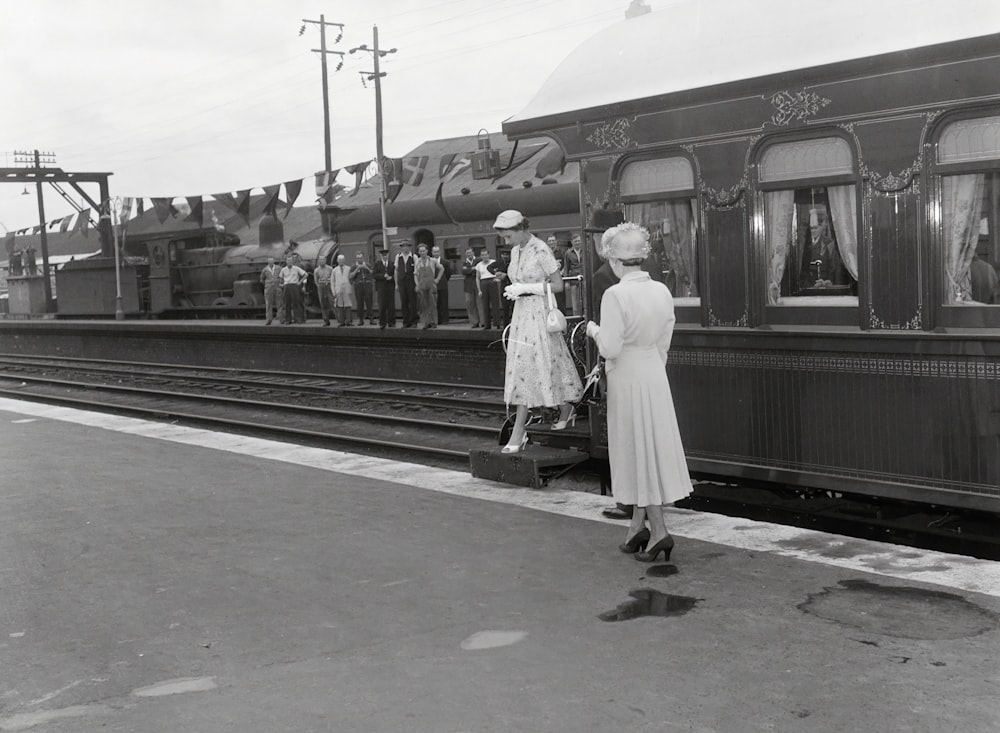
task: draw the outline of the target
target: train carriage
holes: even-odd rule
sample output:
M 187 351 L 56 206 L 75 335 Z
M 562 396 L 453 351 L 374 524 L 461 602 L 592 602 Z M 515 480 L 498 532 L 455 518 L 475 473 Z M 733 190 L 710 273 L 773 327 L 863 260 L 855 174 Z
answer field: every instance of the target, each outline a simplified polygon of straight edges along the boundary
M 503 124 L 511 139 L 547 134 L 580 166 L 582 225 L 589 227 L 616 216 L 640 221 L 652 232 L 653 270 L 673 291 L 679 320 L 668 365 L 691 469 L 710 474 L 985 510 L 1000 511 L 1000 290 L 996 287 L 1000 239 L 1000 6 L 991 1 L 967 0 L 951 4 L 846 0 L 820 9 L 787 0 L 756 4 L 678 2 L 617 24 L 583 43 L 561 63 L 526 108 Z M 595 427 L 594 450 L 599 452 L 604 439 Z M 597 264 L 589 247 L 588 272 Z

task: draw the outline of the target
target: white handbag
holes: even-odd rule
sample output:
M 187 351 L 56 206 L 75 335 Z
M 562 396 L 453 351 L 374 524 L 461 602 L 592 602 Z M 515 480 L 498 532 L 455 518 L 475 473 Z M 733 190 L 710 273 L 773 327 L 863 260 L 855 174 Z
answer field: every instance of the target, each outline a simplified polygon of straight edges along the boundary
M 546 303 L 547 310 L 546 315 L 546 330 L 550 333 L 556 333 L 565 332 L 567 327 L 567 322 L 563 313 L 559 309 L 554 294 L 551 289 L 550 284 L 546 281 L 544 286 Z

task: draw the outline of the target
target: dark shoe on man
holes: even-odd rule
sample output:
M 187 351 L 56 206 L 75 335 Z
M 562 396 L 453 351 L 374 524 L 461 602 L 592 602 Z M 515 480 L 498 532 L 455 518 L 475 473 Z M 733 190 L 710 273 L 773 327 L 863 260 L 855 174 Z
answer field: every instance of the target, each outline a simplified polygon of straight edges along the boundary
M 629 505 L 617 504 L 615 507 L 602 510 L 602 515 L 608 518 L 622 520 L 631 519 L 633 512 L 633 507 Z

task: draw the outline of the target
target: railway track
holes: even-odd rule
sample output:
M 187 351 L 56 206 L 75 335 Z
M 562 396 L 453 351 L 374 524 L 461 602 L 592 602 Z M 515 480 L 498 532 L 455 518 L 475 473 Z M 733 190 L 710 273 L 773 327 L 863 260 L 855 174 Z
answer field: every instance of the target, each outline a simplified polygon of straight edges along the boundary
M 505 416 L 501 389 L 487 387 L 322 375 L 284 373 L 46 357 L 0 356 L 0 395 L 122 413 L 160 420 L 179 420 L 287 440 L 304 441 L 393 456 L 419 456 L 421 461 L 454 463 L 467 461 L 469 446 L 494 441 Z

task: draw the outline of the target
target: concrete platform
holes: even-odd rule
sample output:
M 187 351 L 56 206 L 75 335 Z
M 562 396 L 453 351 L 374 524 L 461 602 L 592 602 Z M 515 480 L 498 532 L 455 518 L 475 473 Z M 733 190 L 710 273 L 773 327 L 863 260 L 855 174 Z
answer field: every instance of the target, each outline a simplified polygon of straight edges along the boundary
M 338 731 L 876 731 L 1000 730 L 997 614 L 1000 610 L 1000 564 L 677 510 L 667 516 L 678 543 L 670 563 L 646 566 L 616 551 L 625 527 L 599 516 L 608 499 L 567 485 L 536 491 L 473 478 L 465 474 L 176 426 L 0 399 L 0 571 L 4 592 L 0 599 L 0 731 Z

